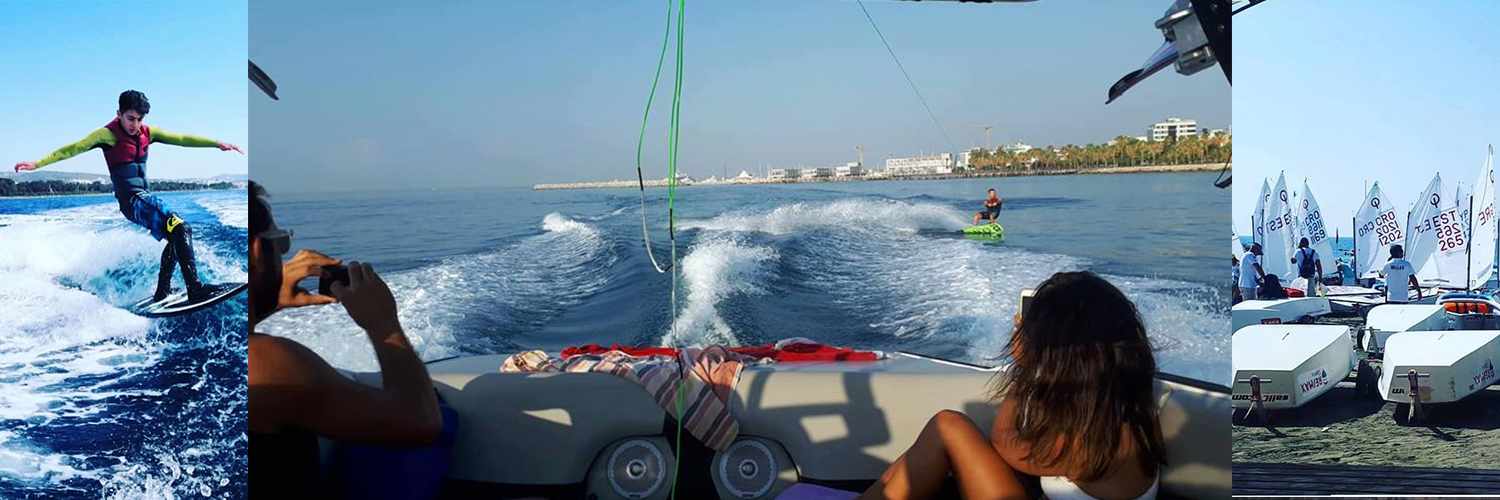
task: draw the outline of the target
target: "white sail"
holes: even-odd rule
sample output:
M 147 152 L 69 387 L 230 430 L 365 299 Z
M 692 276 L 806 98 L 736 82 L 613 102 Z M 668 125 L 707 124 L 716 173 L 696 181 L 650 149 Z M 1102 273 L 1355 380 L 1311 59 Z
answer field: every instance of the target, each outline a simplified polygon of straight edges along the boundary
M 1245 247 L 1238 235 L 1232 234 L 1232 256 L 1237 259 L 1241 258 L 1245 252 Z
M 1470 198 L 1473 194 L 1473 187 L 1459 182 L 1456 190 L 1456 195 L 1454 199 L 1454 203 L 1458 211 L 1458 215 L 1460 222 L 1465 234 L 1471 234 L 1471 230 L 1469 226 L 1471 220 L 1470 215 Z
M 1493 164 L 1493 149 L 1492 147 L 1474 188 L 1474 195 L 1472 205 L 1472 224 L 1469 254 L 1469 285 L 1474 288 L 1480 288 L 1493 277 L 1496 270 L 1496 252 L 1500 242 L 1500 228 L 1497 224 L 1495 204 L 1496 192 Z
M 1389 259 L 1389 249 L 1391 245 L 1405 245 L 1405 229 L 1395 205 L 1386 197 L 1377 181 L 1371 188 L 1355 217 L 1358 272 L 1361 277 L 1380 270 Z
M 1462 288 L 1467 282 L 1467 238 L 1458 215 L 1457 205 L 1444 187 L 1440 175 L 1435 175 L 1428 187 L 1418 199 L 1408 219 L 1408 259 L 1417 270 L 1418 281 L 1425 283 L 1434 283 L 1447 287 Z
M 1292 212 L 1291 200 L 1283 172 L 1279 177 L 1277 184 L 1271 192 L 1266 210 L 1265 239 L 1262 244 L 1263 250 L 1262 266 L 1265 273 L 1277 275 L 1284 284 L 1297 276 L 1290 261 L 1294 241 L 1290 240 L 1295 222 Z
M 1266 207 L 1270 198 L 1270 186 L 1266 180 L 1263 180 L 1262 188 L 1252 215 L 1252 242 L 1260 243 L 1264 244 L 1265 236 L 1264 226 L 1265 222 Z
M 1328 229 L 1324 222 L 1319 206 L 1308 185 L 1304 179 L 1304 185 L 1296 206 L 1297 234 L 1299 244 L 1301 238 L 1307 238 L 1310 246 L 1318 255 L 1325 276 L 1336 276 L 1338 272 L 1337 260 L 1333 250 L 1332 239 Z

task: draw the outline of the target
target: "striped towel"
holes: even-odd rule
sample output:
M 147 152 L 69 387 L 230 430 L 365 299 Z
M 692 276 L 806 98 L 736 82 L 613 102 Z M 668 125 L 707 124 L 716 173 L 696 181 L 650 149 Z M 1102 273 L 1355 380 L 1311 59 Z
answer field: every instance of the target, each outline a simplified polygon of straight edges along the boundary
M 715 346 L 703 349 L 691 348 L 679 350 L 677 357 L 662 355 L 633 356 L 620 351 L 610 351 L 600 354 L 579 354 L 563 359 L 553 358 L 541 351 L 527 351 L 507 357 L 501 368 L 502 372 L 536 373 L 541 372 L 587 372 L 611 374 L 637 383 L 669 414 L 681 421 L 685 430 L 707 446 L 717 451 L 723 451 L 736 439 L 739 430 L 738 423 L 731 414 L 727 399 L 732 393 L 744 363 L 758 361 Z M 681 391 L 680 412 L 678 396 L 679 387 Z

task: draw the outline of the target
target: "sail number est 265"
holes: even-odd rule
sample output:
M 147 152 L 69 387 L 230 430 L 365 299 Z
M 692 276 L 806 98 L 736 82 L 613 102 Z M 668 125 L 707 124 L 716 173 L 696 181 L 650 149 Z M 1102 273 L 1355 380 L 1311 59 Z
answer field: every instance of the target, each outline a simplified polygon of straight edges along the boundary
M 1440 251 L 1447 251 L 1463 247 L 1466 243 L 1465 235 L 1460 223 L 1456 210 L 1451 209 L 1423 221 L 1422 225 L 1418 228 L 1418 232 L 1424 232 L 1435 229 Z
M 1290 212 L 1285 212 L 1279 216 L 1267 220 L 1266 225 L 1266 232 L 1272 232 L 1277 231 L 1289 226 L 1294 222 L 1294 218 Z

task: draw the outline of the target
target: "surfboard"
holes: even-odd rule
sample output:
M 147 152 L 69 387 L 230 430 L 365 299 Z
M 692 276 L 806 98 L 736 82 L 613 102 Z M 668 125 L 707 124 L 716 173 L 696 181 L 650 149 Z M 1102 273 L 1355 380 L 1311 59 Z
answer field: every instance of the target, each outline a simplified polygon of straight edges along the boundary
M 163 317 L 180 315 L 196 311 L 219 303 L 239 293 L 247 288 L 247 283 L 219 283 L 203 285 L 210 292 L 200 301 L 191 301 L 185 289 L 175 291 L 160 301 L 154 300 L 154 297 L 148 297 L 137 302 L 128 309 L 133 313 L 145 317 Z
M 961 230 L 965 235 L 982 236 L 997 238 L 1003 238 L 1004 234 L 1004 227 L 998 224 L 991 223 L 969 226 Z

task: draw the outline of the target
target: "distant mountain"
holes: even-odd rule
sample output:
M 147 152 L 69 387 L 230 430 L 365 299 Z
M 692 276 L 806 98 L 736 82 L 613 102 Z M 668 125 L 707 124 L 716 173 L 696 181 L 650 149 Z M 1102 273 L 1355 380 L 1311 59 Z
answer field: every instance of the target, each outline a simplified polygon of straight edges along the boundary
M 106 184 L 110 183 L 109 175 L 45 170 L 20 173 L 12 171 L 0 171 L 0 178 L 7 178 L 17 182 L 40 181 L 57 181 L 91 183 L 97 180 Z
M 96 181 L 108 184 L 110 180 L 108 175 L 49 170 L 43 169 L 41 170 L 19 173 L 12 171 L 0 171 L 0 178 L 7 178 L 16 182 L 41 181 L 47 181 L 54 180 L 72 182 L 90 183 Z M 200 178 L 167 178 L 149 177 L 150 180 L 165 180 L 208 184 L 220 182 L 237 183 L 246 183 L 249 179 L 247 174 L 221 174 L 212 177 Z

